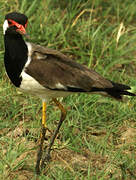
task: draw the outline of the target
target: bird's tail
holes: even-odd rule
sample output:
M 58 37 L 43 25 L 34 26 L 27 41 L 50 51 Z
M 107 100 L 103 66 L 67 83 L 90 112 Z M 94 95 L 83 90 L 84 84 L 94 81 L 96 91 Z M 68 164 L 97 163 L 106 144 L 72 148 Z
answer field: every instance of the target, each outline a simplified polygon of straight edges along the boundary
M 128 91 L 128 90 L 132 90 L 130 89 L 132 88 L 126 85 L 121 84 L 112 82 L 113 81 L 109 81 L 112 83 L 113 87 L 111 88 L 93 88 L 92 87 L 91 92 L 97 93 L 102 95 L 111 97 L 116 99 L 117 100 L 122 100 L 122 96 L 124 95 L 131 96 L 136 96 L 136 94 L 133 93 Z
M 117 83 L 115 83 L 111 81 L 111 82 L 113 85 L 113 87 L 111 88 L 107 88 L 104 90 L 108 93 L 107 94 L 114 98 L 118 100 L 122 100 L 122 96 L 124 95 L 131 96 L 136 96 L 136 94 L 133 93 L 128 91 L 129 90 L 131 90 L 131 86 L 130 88 L 129 86 Z

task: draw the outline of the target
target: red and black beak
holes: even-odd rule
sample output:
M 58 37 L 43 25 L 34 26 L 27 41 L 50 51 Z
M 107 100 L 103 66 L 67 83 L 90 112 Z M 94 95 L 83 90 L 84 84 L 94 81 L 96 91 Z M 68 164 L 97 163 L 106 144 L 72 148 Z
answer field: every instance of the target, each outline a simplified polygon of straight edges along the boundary
M 23 25 L 21 25 L 20 28 L 19 27 L 16 31 L 21 34 L 24 35 L 26 35 L 27 34 L 25 29 Z

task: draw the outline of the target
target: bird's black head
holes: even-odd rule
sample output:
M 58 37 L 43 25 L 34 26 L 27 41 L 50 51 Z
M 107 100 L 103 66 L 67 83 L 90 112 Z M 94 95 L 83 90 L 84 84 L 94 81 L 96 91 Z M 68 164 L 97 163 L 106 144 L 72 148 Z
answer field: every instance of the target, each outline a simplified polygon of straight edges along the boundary
M 27 24 L 28 20 L 27 16 L 26 16 L 23 14 L 17 12 L 14 12 L 10 13 L 5 16 L 5 20 L 3 26 L 3 30 L 4 34 L 8 33 L 9 34 L 26 34 L 26 29 L 25 31 Z

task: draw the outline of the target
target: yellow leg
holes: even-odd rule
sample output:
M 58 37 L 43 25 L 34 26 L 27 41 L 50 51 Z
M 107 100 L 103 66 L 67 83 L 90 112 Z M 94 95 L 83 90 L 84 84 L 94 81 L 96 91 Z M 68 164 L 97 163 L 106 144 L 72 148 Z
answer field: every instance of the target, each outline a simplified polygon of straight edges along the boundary
M 46 104 L 44 100 L 42 103 L 42 124 L 43 128 L 47 128 L 46 121 Z
M 66 111 L 62 105 L 63 104 L 59 104 L 61 103 L 55 98 L 53 98 L 53 100 L 60 110 L 61 110 L 62 116 L 64 116 L 64 120 L 66 116 Z

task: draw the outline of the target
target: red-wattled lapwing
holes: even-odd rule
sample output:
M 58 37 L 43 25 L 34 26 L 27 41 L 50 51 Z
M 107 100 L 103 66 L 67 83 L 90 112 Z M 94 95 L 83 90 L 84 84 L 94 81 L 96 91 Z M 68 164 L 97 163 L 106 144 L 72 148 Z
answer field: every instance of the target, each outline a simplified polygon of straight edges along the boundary
M 73 61 L 69 58 L 63 54 L 55 50 L 50 49 L 31 43 L 24 41 L 22 35 L 26 35 L 26 27 L 28 22 L 28 18 L 23 14 L 15 12 L 11 12 L 5 16 L 5 20 L 3 25 L 4 35 L 5 50 L 4 61 L 7 74 L 12 83 L 19 89 L 37 96 L 41 98 L 43 102 L 42 120 L 43 134 L 41 138 L 41 147 L 42 149 L 43 139 L 47 128 L 46 125 L 46 118 L 45 114 L 46 106 L 46 102 L 50 99 L 54 101 L 61 111 L 61 117 L 57 128 L 52 137 L 45 156 L 42 161 L 41 166 L 43 166 L 45 161 L 49 160 L 51 148 L 53 144 L 61 125 L 64 120 L 66 116 L 66 112 L 62 105 L 58 102 L 56 98 L 60 97 L 64 97 L 74 93 L 96 93 L 101 94 L 105 96 L 109 96 L 118 100 L 122 100 L 122 95 L 135 96 L 135 94 L 129 92 L 126 90 L 132 89 L 128 86 L 112 82 L 104 78 L 96 72 L 88 68 Z M 40 162 L 41 158 L 41 154 L 38 155 L 36 169 L 38 173 L 39 170 Z

